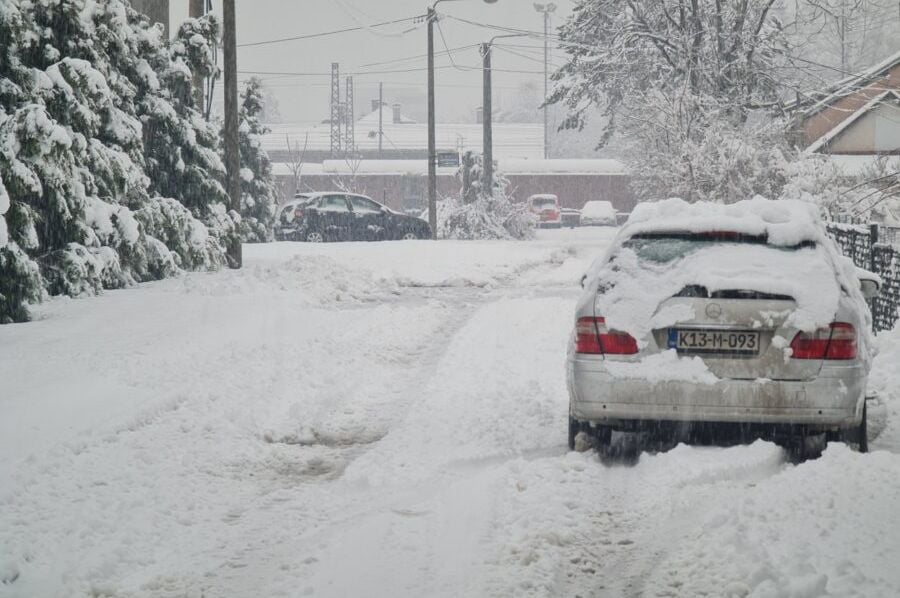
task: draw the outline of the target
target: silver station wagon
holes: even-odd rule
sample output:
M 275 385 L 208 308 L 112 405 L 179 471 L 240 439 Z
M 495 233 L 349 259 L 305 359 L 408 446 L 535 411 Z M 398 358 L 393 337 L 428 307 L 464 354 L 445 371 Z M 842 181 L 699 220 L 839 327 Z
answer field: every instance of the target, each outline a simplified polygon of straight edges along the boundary
M 804 455 L 817 455 L 829 440 L 840 440 L 867 451 L 865 389 L 872 356 L 871 317 L 865 299 L 878 292 L 878 277 L 861 275 L 830 238 L 811 204 L 758 198 L 729 205 L 684 202 L 676 199 L 638 206 L 603 257 L 597 260 L 583 280 L 584 291 L 578 303 L 567 361 L 570 448 L 593 446 L 610 451 L 652 438 L 662 442 L 747 441 L 765 437 Z

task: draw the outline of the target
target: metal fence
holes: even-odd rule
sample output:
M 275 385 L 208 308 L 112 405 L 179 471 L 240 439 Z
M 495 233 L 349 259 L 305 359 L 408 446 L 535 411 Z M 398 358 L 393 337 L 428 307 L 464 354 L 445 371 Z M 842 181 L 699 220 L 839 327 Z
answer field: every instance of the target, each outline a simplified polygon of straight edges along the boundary
M 845 255 L 851 258 L 857 266 L 876 273 L 882 278 L 883 284 L 879 296 L 870 302 L 873 319 L 873 326 L 876 331 L 892 330 L 900 315 L 898 311 L 900 307 L 900 250 L 896 245 L 899 230 L 875 225 L 864 226 L 831 222 L 827 226 L 828 231 L 842 249 Z

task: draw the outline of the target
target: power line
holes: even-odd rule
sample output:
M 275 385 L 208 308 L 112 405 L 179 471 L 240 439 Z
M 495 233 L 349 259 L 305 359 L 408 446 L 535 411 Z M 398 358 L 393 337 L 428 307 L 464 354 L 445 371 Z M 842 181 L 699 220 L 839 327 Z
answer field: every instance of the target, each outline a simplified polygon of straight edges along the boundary
M 364 25 L 318 33 L 268 40 L 238 44 L 238 47 L 250 47 L 274 44 L 292 41 L 311 39 L 351 32 L 365 30 L 388 25 L 413 21 L 424 18 L 424 14 L 416 16 L 377 23 L 369 25 Z

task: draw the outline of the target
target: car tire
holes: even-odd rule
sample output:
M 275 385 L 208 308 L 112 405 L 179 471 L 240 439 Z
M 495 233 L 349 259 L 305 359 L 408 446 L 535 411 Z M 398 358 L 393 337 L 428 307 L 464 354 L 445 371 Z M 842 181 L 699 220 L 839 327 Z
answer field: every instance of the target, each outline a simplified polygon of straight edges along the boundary
M 568 425 L 568 448 L 571 452 L 575 449 L 575 445 L 576 437 L 582 429 L 581 423 L 569 416 Z
M 422 238 L 413 230 L 405 230 L 400 233 L 397 240 L 416 240 Z
M 841 430 L 834 439 L 849 445 L 855 445 L 858 451 L 862 453 L 868 452 L 868 436 L 867 407 L 864 401 L 861 421 L 858 425 L 852 428 Z
M 320 231 L 314 230 L 308 232 L 305 236 L 305 241 L 312 243 L 321 243 L 325 241 L 324 235 Z

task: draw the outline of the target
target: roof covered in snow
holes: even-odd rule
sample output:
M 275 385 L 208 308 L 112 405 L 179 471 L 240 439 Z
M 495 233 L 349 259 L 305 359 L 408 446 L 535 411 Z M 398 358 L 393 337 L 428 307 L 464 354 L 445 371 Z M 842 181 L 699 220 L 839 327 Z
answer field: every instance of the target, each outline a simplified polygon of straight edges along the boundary
M 583 174 L 606 175 L 627 175 L 626 166 L 619 161 L 608 159 L 499 159 L 498 168 L 502 173 L 523 175 L 534 174 L 555 174 L 560 175 Z M 327 160 L 320 164 L 312 163 L 303 165 L 302 174 L 395 174 L 427 175 L 427 160 Z M 285 176 L 291 173 L 290 166 L 285 163 L 273 163 L 273 174 Z M 454 174 L 458 167 L 439 167 L 437 171 L 441 174 Z
M 498 158 L 520 158 L 535 159 L 543 157 L 543 125 L 539 123 L 493 123 L 494 156 Z M 270 132 L 261 138 L 261 146 L 268 152 L 287 150 L 287 141 L 302 150 L 305 144 L 307 151 L 330 151 L 330 125 L 326 123 L 287 123 L 283 124 L 269 124 Z M 383 123 L 384 137 L 382 147 L 386 150 L 425 150 L 427 146 L 427 124 L 410 122 L 394 123 L 391 110 L 385 109 Z M 439 151 L 482 151 L 482 124 L 474 123 L 436 123 L 436 145 Z M 379 148 L 377 111 L 355 122 L 355 144 L 358 151 L 374 151 Z
M 798 101 L 788 102 L 785 106 L 787 110 L 800 110 L 806 114 L 814 114 L 838 99 L 853 93 L 889 71 L 900 63 L 900 50 L 859 73 L 844 78 L 834 83 L 822 91 L 814 93 L 810 97 L 802 98 Z

